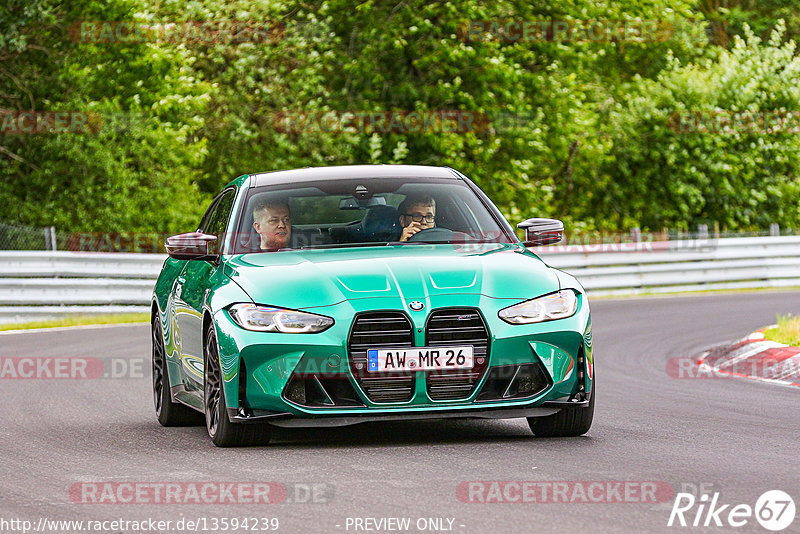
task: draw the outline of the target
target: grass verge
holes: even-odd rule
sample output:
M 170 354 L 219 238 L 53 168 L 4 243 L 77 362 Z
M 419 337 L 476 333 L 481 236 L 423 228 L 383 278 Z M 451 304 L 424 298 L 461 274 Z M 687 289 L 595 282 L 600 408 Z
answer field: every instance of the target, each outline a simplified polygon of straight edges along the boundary
M 785 316 L 778 316 L 778 322 L 776 327 L 766 329 L 764 332 L 766 339 L 793 346 L 800 346 L 800 317 L 796 317 L 791 315 Z
M 148 323 L 150 318 L 149 313 L 124 313 L 120 314 L 112 314 L 91 316 L 85 315 L 67 316 L 58 319 L 20 323 L 10 323 L 0 324 L 0 331 L 63 327 L 83 325 L 108 324 L 131 323 L 137 322 Z

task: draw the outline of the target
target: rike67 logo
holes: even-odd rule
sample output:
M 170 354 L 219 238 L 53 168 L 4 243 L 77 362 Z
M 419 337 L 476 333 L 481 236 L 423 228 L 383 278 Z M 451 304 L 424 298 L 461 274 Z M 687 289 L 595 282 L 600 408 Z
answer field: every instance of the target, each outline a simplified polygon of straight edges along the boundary
M 677 494 L 669 517 L 668 526 L 693 527 L 741 527 L 748 524 L 753 518 L 764 528 L 771 531 L 782 531 L 793 523 L 796 513 L 795 504 L 791 496 L 780 490 L 771 490 L 762 494 L 757 500 L 753 508 L 748 504 L 740 504 L 734 505 L 721 503 L 719 499 L 720 493 L 716 492 L 711 495 L 703 494 L 698 498 L 692 494 L 682 492 Z

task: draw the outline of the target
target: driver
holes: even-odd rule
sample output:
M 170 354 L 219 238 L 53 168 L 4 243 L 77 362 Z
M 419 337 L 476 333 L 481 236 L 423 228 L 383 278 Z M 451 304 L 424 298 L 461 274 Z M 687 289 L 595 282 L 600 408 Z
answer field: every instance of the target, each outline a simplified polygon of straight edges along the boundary
M 253 210 L 253 215 L 254 221 L 253 226 L 260 237 L 260 250 L 273 250 L 287 247 L 291 236 L 291 217 L 288 205 L 284 200 L 272 199 L 264 199 L 257 202 Z
M 419 231 L 435 227 L 435 223 L 436 203 L 433 197 L 425 195 L 418 196 L 409 196 L 398 206 L 399 218 L 400 223 L 403 228 L 402 234 L 399 240 L 402 242 L 406 241 Z

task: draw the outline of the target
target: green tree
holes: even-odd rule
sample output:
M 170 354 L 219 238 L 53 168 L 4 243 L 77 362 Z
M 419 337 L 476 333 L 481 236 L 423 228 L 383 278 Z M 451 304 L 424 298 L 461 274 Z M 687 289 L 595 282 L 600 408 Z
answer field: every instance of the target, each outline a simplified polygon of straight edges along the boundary
M 713 125 L 685 126 L 676 125 L 676 112 L 692 118 L 698 112 L 755 112 L 779 113 L 800 110 L 800 63 L 794 42 L 783 43 L 784 26 L 779 24 L 766 44 L 745 27 L 745 40 L 736 36 L 731 50 L 722 52 L 718 60 L 682 65 L 676 60 L 655 80 L 640 80 L 639 87 L 607 113 L 608 131 L 612 144 L 597 183 L 591 185 L 596 201 L 592 208 L 596 218 L 604 213 L 611 226 L 622 227 L 637 224 L 649 229 L 668 227 L 690 227 L 699 223 L 716 222 L 732 230 L 763 228 L 774 222 L 786 227 L 797 227 L 800 217 L 800 144 L 795 129 L 795 133 L 760 131 L 759 125 L 720 128 Z
M 132 20 L 140 6 L 131 1 L 93 2 L 21 1 L 13 0 L 4 7 L 0 22 L 5 38 L 0 56 L 0 107 L 12 111 L 64 111 L 87 115 L 94 128 L 85 133 L 46 133 L 24 134 L 7 127 L 0 136 L 0 200 L 3 220 L 33 225 L 53 225 L 70 231 L 175 231 L 194 227 L 208 202 L 197 187 L 205 144 L 193 134 L 201 125 L 199 112 L 208 102 L 204 86 L 193 79 L 190 62 L 177 51 L 147 43 L 83 42 L 69 39 L 69 25 L 78 21 Z

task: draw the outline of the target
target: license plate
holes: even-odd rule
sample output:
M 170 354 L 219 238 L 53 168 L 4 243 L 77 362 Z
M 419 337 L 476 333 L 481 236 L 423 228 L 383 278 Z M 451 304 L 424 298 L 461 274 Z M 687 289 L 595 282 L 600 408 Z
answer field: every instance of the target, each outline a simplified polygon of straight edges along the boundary
M 367 350 L 368 371 L 373 372 L 444 370 L 449 369 L 472 369 L 474 365 L 473 360 L 473 346 L 456 346 L 454 347 L 417 347 L 397 349 L 371 349 Z

